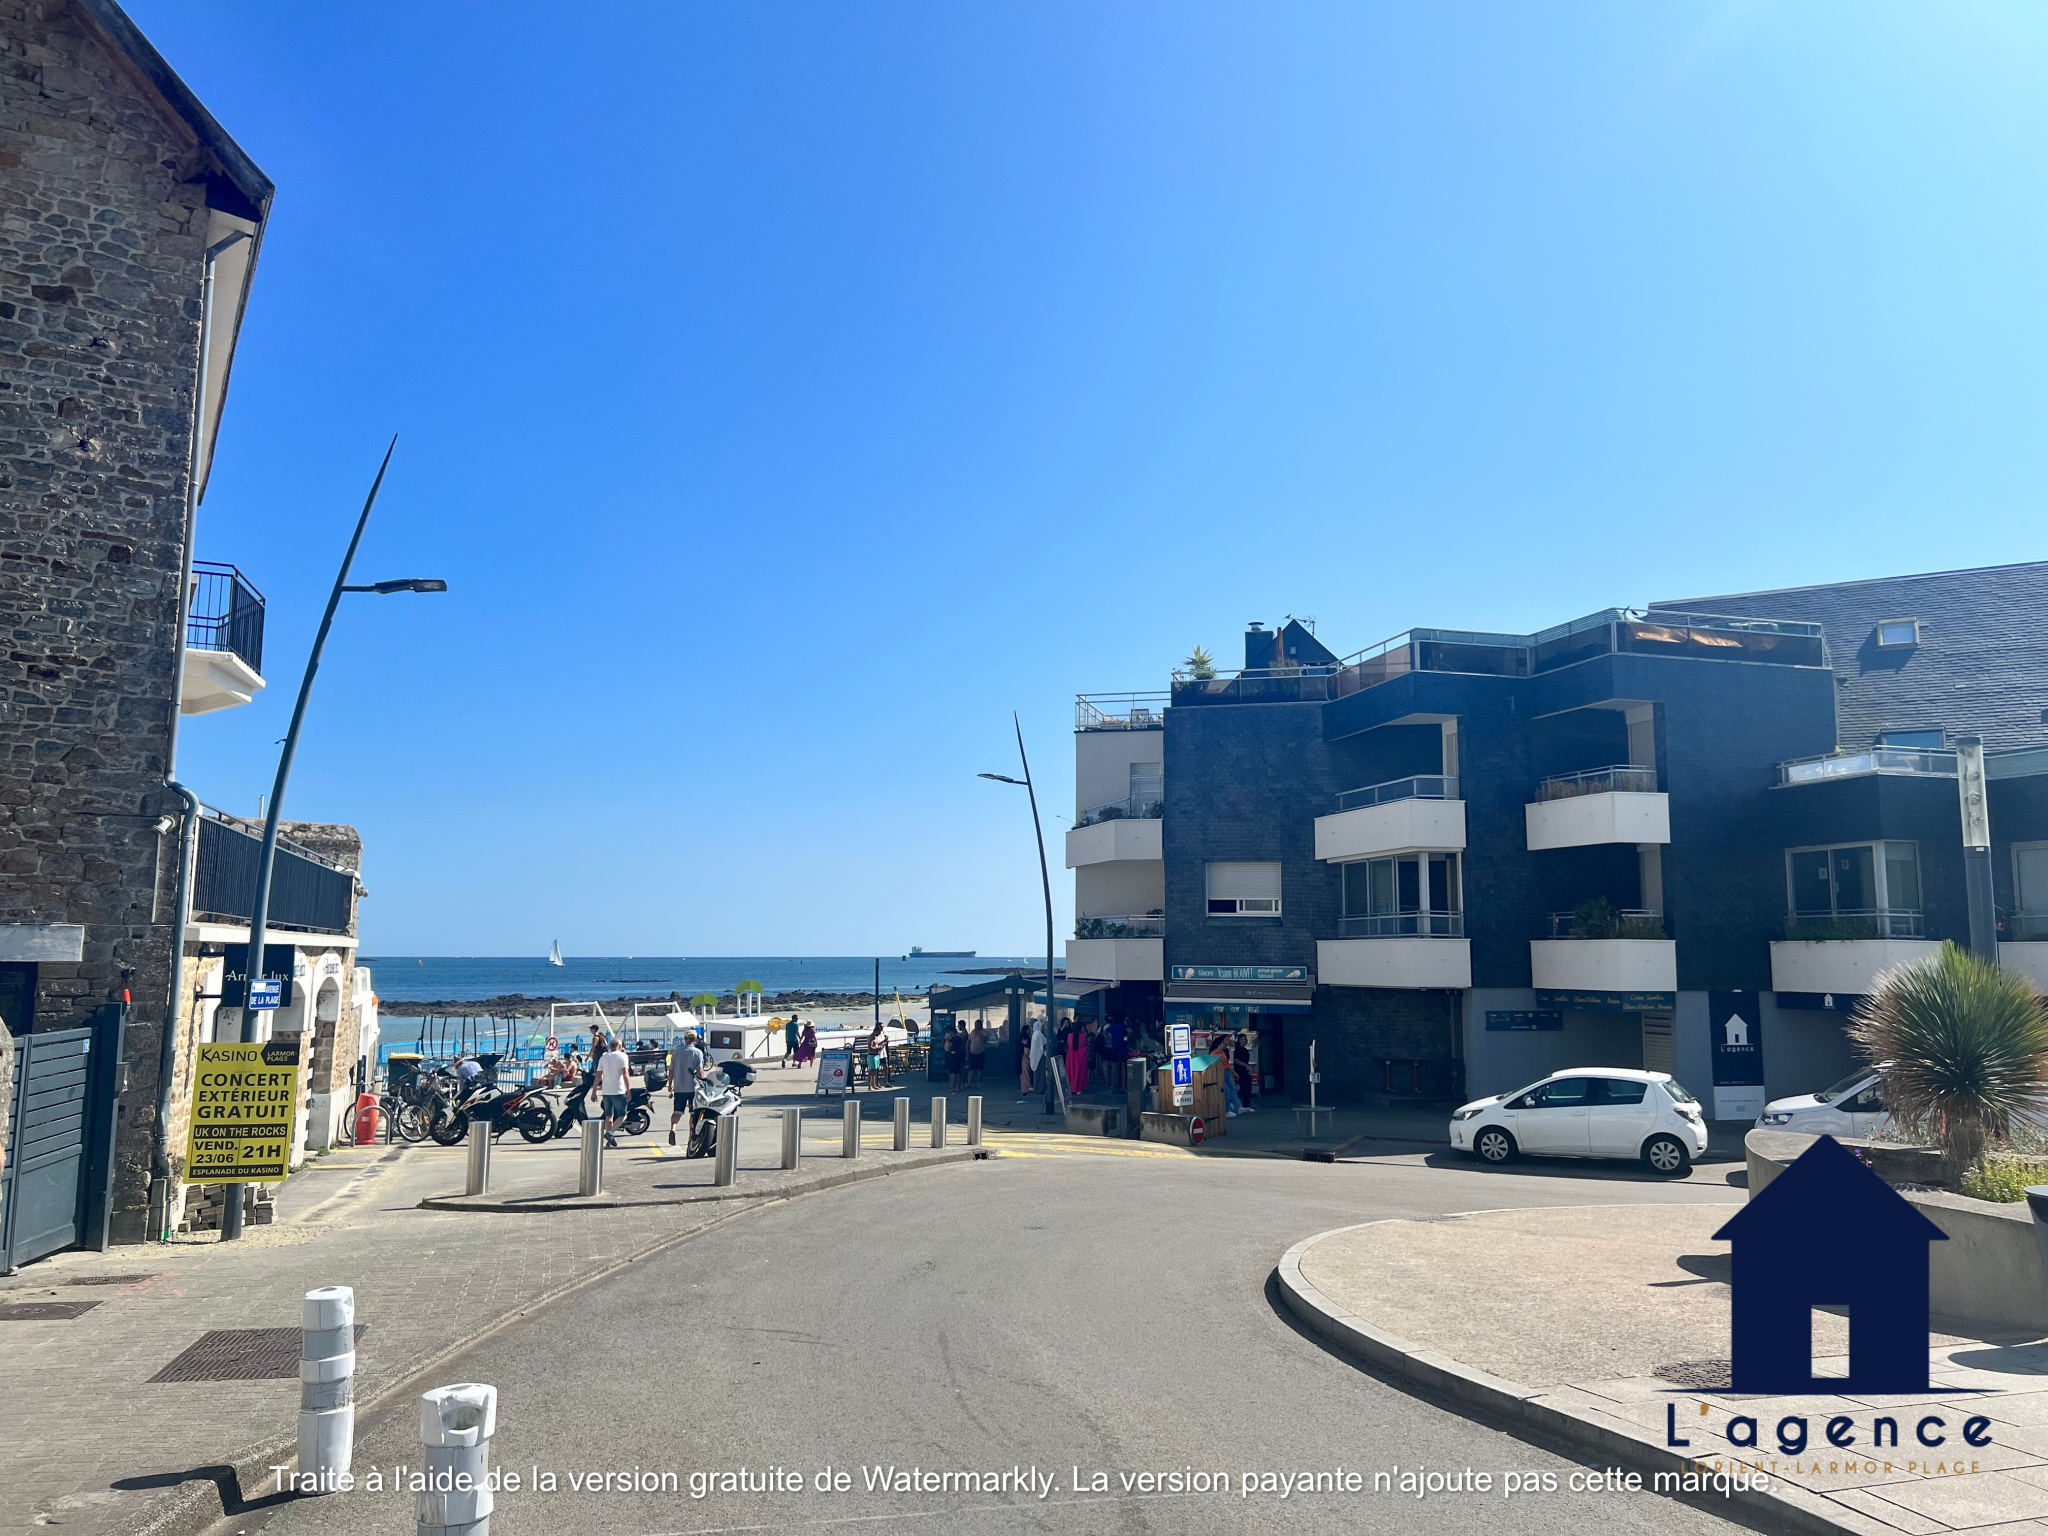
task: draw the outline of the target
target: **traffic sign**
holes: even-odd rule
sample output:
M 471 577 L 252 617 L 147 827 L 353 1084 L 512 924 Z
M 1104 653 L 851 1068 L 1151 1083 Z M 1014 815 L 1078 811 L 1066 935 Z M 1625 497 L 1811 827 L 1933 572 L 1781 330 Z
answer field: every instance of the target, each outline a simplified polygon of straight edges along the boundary
M 273 1010 L 281 1007 L 282 981 L 274 977 L 253 978 L 247 985 L 246 1008 L 253 1010 Z
M 546 1040 L 545 1050 L 550 1054 L 559 1052 L 559 1040 L 557 1036 L 550 1035 Z
M 1175 1106 L 1179 1108 L 1191 1107 L 1193 1100 L 1193 1093 L 1191 1085 L 1184 1085 L 1175 1086 L 1173 1094 Z
M 1192 1084 L 1192 1064 L 1190 1056 L 1176 1055 L 1172 1060 L 1172 1082 L 1176 1088 L 1188 1086 Z
M 200 1044 L 187 1147 L 186 1181 L 198 1184 L 280 1181 L 287 1177 L 300 1074 L 298 1040 L 294 1038 L 260 1043 Z
M 1170 1053 L 1177 1055 L 1186 1055 L 1191 1053 L 1191 1026 L 1179 1024 L 1171 1027 L 1170 1038 Z
M 1191 1117 L 1189 1127 L 1190 1145 L 1200 1145 L 1203 1141 L 1205 1133 L 1204 1121 L 1199 1117 Z

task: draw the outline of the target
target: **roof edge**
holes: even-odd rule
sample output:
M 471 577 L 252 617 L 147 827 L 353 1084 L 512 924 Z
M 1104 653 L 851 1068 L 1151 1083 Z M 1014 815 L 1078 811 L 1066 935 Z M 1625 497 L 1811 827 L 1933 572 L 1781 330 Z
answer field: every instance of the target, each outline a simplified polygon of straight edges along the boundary
M 1851 581 L 1816 583 L 1789 588 L 1761 589 L 1747 592 L 1723 593 L 1691 598 L 1652 600 L 1650 608 L 1675 609 L 1733 598 L 1744 599 L 1778 596 L 1900 582 L 1932 580 L 1950 577 L 2029 569 L 2048 570 L 2048 561 L 2023 561 L 1983 567 L 1958 568 L 1948 570 L 1856 579 Z

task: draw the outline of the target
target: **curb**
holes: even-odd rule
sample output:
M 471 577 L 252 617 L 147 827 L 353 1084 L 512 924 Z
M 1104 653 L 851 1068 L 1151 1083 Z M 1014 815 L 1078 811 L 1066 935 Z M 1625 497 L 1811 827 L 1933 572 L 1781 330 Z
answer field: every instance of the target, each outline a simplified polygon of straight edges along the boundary
M 232 1515 L 293 1500 L 294 1495 L 262 1492 L 272 1465 L 297 1463 L 297 1425 L 289 1432 L 237 1451 L 143 1507 L 111 1527 L 109 1536 L 199 1536 Z M 538 1296 L 417 1363 L 397 1379 L 356 1400 L 358 1422 L 430 1379 L 450 1360 L 540 1310 L 577 1291 L 611 1278 L 637 1263 L 740 1218 L 800 1196 L 867 1179 L 972 1160 L 987 1154 L 988 1148 L 964 1148 L 961 1153 L 892 1168 L 882 1167 L 847 1172 L 830 1180 L 748 1197 L 758 1202 L 721 1213 L 703 1224 L 662 1238 L 590 1274 L 565 1283 Z
M 1339 1306 L 1307 1280 L 1300 1267 L 1306 1252 L 1325 1239 L 1389 1222 L 1378 1221 L 1331 1229 L 1305 1239 L 1286 1251 L 1274 1273 L 1287 1309 L 1320 1339 L 1383 1370 L 1454 1401 L 1600 1457 L 1604 1463 L 1648 1474 L 1684 1471 L 1689 1461 L 1630 1426 L 1600 1424 L 1538 1401 L 1546 1390 L 1492 1375 L 1377 1328 Z M 1773 1477 L 1770 1488 L 1734 1491 L 1711 1501 L 1667 1493 L 1674 1501 L 1715 1512 L 1738 1508 L 1767 1529 L 1803 1536 L 1865 1536 L 1892 1529 L 1876 1522 L 1845 1524 L 1829 1501 Z
M 737 1185 L 673 1197 L 639 1199 L 571 1196 L 541 1197 L 515 1204 L 502 1201 L 484 1204 L 491 1197 L 449 1196 L 421 1199 L 417 1208 L 447 1212 L 514 1215 L 572 1210 L 613 1210 L 650 1207 L 680 1206 L 747 1199 L 768 1200 L 782 1199 L 926 1167 L 954 1164 L 988 1157 L 993 1149 L 969 1147 L 941 1152 L 899 1166 L 876 1165 L 830 1173 L 768 1191 L 746 1189 Z

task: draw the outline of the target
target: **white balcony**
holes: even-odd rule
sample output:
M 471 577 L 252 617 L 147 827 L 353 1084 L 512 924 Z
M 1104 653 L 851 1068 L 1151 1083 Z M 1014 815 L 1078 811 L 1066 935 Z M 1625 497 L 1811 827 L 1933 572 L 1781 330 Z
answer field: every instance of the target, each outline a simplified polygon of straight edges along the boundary
M 1675 941 L 1668 939 L 1607 939 L 1561 938 L 1530 941 L 1533 984 L 1536 989 L 1599 992 L 1676 992 Z
M 1609 844 L 1669 844 L 1668 796 L 1658 791 L 1655 768 L 1621 765 L 1545 779 L 1539 787 L 1537 800 L 1525 806 L 1527 846 L 1531 851 Z
M 1886 970 L 1937 955 L 1942 947 L 1938 940 L 1881 938 L 1841 940 L 1780 940 L 1771 943 L 1772 983 L 1774 990 L 1805 993 L 1863 995 L 1875 990 L 1876 978 Z M 2001 953 L 2010 948 L 2048 948 L 2048 946 L 2001 946 Z
M 1069 978 L 1111 982 L 1164 981 L 1163 940 L 1158 938 L 1117 938 L 1113 939 L 1073 939 L 1066 943 L 1066 973 Z
M 1471 985 L 1470 942 L 1462 938 L 1412 937 L 1319 939 L 1317 979 L 1322 985 L 1398 989 L 1468 989 Z
M 2032 941 L 2000 942 L 1999 957 L 2001 965 L 2026 977 L 2040 993 L 2048 996 L 2048 942 Z
M 1409 798 L 1343 810 L 1314 819 L 1314 857 L 1324 861 L 1345 861 L 1406 851 L 1463 851 L 1467 840 L 1465 803 L 1459 799 Z
M 1071 868 L 1115 861 L 1162 860 L 1162 820 L 1157 817 L 1144 818 L 1122 817 L 1071 829 L 1066 835 L 1066 867 Z
M 255 693 L 264 689 L 265 681 L 242 657 L 231 651 L 188 649 L 180 705 L 181 715 L 192 716 L 249 704 Z

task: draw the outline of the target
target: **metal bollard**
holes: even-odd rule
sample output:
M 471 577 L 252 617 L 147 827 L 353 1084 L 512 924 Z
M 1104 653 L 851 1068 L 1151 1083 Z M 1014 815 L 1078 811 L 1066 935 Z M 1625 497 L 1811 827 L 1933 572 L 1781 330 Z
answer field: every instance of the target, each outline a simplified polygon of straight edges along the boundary
M 488 1122 L 471 1120 L 468 1131 L 468 1153 L 466 1195 L 474 1196 L 488 1193 L 492 1144 L 492 1127 Z
M 861 1109 L 860 1102 L 849 1096 L 844 1105 L 843 1122 L 842 1157 L 853 1158 L 858 1156 L 860 1148 L 860 1131 Z
M 355 1368 L 354 1296 L 351 1287 L 331 1286 L 306 1292 L 302 1305 L 301 1406 L 298 1423 L 298 1477 L 293 1486 L 300 1493 L 343 1492 L 352 1461 L 354 1414 L 351 1379 Z
M 909 1143 L 910 1121 L 910 1099 L 900 1096 L 894 1100 L 894 1133 L 893 1146 L 896 1151 L 907 1150 Z
M 975 1095 L 967 1098 L 966 1144 L 972 1148 L 982 1145 L 982 1128 L 983 1096 Z
M 585 1119 L 581 1126 L 581 1142 L 579 1174 L 579 1196 L 586 1199 L 602 1194 L 603 1187 L 603 1126 L 600 1121 Z
M 417 1536 L 488 1536 L 488 1520 L 494 1506 L 494 1495 L 488 1484 L 489 1443 L 495 1431 L 496 1387 L 482 1384 L 463 1384 L 434 1389 L 421 1397 L 420 1438 L 424 1451 L 427 1490 L 416 1494 Z
M 717 1126 L 714 1165 L 714 1186 L 730 1186 L 736 1182 L 736 1167 L 739 1132 L 738 1115 L 720 1117 Z
M 782 1111 L 782 1140 L 781 1167 L 786 1170 L 799 1168 L 801 1155 L 801 1108 L 791 1108 Z
M 944 1148 L 946 1144 L 947 1118 L 947 1099 L 942 1096 L 936 1096 L 931 1100 L 930 1145 L 934 1148 Z

